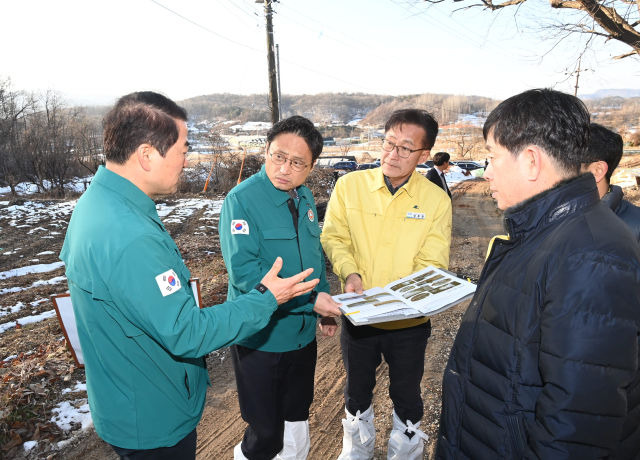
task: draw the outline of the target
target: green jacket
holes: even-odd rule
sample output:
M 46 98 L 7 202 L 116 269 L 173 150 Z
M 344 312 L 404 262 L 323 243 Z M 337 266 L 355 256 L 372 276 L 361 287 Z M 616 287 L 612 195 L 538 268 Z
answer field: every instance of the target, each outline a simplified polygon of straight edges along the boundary
M 288 277 L 310 267 L 315 270 L 308 279 L 321 278 L 316 290 L 329 293 L 329 286 L 326 279 L 324 258 L 319 238 L 320 232 L 313 196 L 308 188 L 302 186 L 297 189 L 299 195 L 298 214 L 298 230 L 297 235 L 287 201 L 290 197 L 288 193 L 275 188 L 267 176 L 264 167 L 259 172 L 232 189 L 225 199 L 221 210 L 219 228 L 221 248 L 229 276 L 228 300 L 232 300 L 252 289 L 266 273 L 278 256 L 284 258 L 280 277 Z M 314 340 L 317 316 L 309 299 L 310 295 L 303 295 L 279 306 L 264 329 L 240 342 L 245 347 L 271 352 L 284 352 L 302 348 Z
M 262 294 L 255 290 L 240 299 L 204 309 L 198 308 L 189 285 L 190 272 L 184 264 L 179 250 L 159 219 L 154 202 L 131 182 L 101 166 L 87 191 L 79 200 L 72 215 L 60 257 L 64 261 L 81 345 L 84 353 L 89 403 L 96 431 L 108 443 L 124 448 L 145 449 L 174 445 L 195 428 L 199 421 L 204 406 L 208 375 L 203 356 L 215 349 L 229 345 L 262 329 L 278 304 L 270 292 Z

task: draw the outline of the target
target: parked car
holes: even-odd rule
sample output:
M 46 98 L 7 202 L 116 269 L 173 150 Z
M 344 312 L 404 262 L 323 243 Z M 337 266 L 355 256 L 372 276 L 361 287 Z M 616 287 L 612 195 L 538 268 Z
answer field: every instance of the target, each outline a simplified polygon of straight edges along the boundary
M 340 161 L 332 165 L 333 169 L 337 176 L 340 176 L 352 171 L 356 170 L 358 166 L 357 162 L 353 161 Z
M 449 164 L 455 165 L 461 168 L 466 170 L 471 171 L 478 169 L 484 168 L 484 164 L 479 163 L 474 161 L 453 161 Z
M 434 164 L 432 160 L 427 161 L 427 162 L 416 165 L 416 171 L 425 176 L 429 170 L 429 169 L 433 168 Z
M 371 169 L 380 167 L 380 164 L 378 163 L 361 163 L 363 164 L 359 164 L 357 167 L 358 170 Z

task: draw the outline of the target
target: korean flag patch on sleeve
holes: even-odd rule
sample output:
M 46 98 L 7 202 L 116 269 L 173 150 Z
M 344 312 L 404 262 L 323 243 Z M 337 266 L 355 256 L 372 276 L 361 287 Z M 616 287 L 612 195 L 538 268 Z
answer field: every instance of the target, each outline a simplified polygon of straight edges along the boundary
M 155 277 L 155 279 L 163 296 L 169 295 L 181 289 L 181 284 L 179 279 L 177 275 L 174 270 L 171 269 Z
M 231 223 L 231 234 L 243 234 L 248 235 L 249 233 L 249 228 L 248 223 L 244 220 L 232 220 Z

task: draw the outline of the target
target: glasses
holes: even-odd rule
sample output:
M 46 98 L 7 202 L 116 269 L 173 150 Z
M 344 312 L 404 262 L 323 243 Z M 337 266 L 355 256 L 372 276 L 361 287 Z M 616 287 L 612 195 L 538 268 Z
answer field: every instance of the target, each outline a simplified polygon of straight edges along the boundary
M 413 153 L 422 150 L 426 150 L 425 148 L 413 149 L 407 148 L 409 147 L 400 146 L 384 138 L 382 145 L 383 150 L 388 151 L 386 152 L 391 152 L 397 148 L 398 156 L 405 159 L 409 157 Z
M 304 170 L 309 165 L 298 159 L 290 159 L 285 155 L 275 152 L 277 153 L 270 153 L 271 159 L 274 164 L 278 165 L 282 165 L 289 160 L 291 167 L 294 171 L 300 172 Z

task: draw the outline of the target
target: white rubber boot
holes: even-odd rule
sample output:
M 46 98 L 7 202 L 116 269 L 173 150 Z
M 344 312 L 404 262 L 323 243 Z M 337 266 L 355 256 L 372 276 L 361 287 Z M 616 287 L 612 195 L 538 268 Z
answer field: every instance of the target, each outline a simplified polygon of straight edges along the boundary
M 346 418 L 342 420 L 344 432 L 343 437 L 343 448 L 337 460 L 369 460 L 373 458 L 375 442 L 374 411 L 371 405 L 363 414 L 357 411 L 355 415 L 350 414 L 345 407 Z
M 428 436 L 423 432 L 418 429 L 420 422 L 413 424 L 408 420 L 406 424 L 401 421 L 394 410 L 393 415 L 393 427 L 388 444 L 388 451 L 387 460 L 419 460 L 423 459 L 424 442 L 428 440 Z M 410 438 L 405 432 L 412 434 L 414 435 Z
M 233 455 L 234 453 L 234 460 L 248 460 L 244 455 L 241 449 L 241 442 L 234 447 Z
M 283 449 L 274 458 L 277 460 L 306 460 L 308 454 L 310 449 L 309 424 L 308 420 L 292 422 L 286 421 L 285 422 L 283 441 Z

